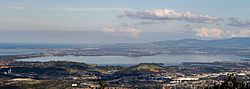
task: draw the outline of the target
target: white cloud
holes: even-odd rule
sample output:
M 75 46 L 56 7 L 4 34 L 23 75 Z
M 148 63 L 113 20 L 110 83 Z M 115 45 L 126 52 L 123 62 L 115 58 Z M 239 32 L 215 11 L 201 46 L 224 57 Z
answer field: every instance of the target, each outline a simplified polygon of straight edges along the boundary
M 225 34 L 225 31 L 222 30 L 218 28 L 208 28 L 203 27 L 193 30 L 196 32 L 196 36 L 204 38 L 223 38 Z
M 249 29 L 245 29 L 237 31 L 230 31 L 217 28 L 210 28 L 202 27 L 200 28 L 192 30 L 195 32 L 195 33 L 197 37 L 208 38 L 214 38 L 218 39 L 223 38 L 240 37 L 250 37 L 250 31 Z
M 233 37 L 250 37 L 250 30 L 248 29 L 244 29 L 238 32 L 235 32 L 230 35 Z
M 119 17 L 127 17 L 136 19 L 151 20 L 177 20 L 186 21 L 194 23 L 204 23 L 217 22 L 223 19 L 215 17 L 214 17 L 206 15 L 200 15 L 194 14 L 190 12 L 178 12 L 174 10 L 168 9 L 155 9 L 153 10 L 137 11 L 126 10 L 123 14 L 118 16 Z
M 114 36 L 119 36 L 134 37 L 135 38 L 139 36 L 140 34 L 141 32 L 142 34 L 142 30 L 133 28 L 121 29 L 108 28 L 104 28 L 103 31 L 103 32 L 108 33 L 109 33 Z
M 144 25 L 157 24 L 166 23 L 163 21 L 142 21 L 135 24 L 138 25 Z

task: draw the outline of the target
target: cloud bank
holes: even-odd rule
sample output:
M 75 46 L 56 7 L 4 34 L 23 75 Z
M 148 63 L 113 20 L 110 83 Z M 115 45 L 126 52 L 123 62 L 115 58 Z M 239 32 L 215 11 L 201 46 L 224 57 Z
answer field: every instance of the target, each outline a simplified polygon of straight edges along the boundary
M 224 38 L 239 37 L 250 37 L 250 29 L 245 29 L 237 31 L 229 31 L 218 28 L 210 28 L 202 27 L 200 28 L 192 30 L 195 32 L 195 33 L 197 37 L 206 38 L 213 38 L 217 39 Z
M 224 37 L 225 33 L 224 31 L 218 28 L 208 28 L 203 27 L 193 30 L 196 32 L 196 36 L 198 37 L 207 38 L 220 38 Z
M 103 32 L 108 33 L 114 36 L 123 36 L 136 38 L 139 37 L 139 36 L 142 32 L 142 30 L 134 28 L 120 29 L 109 28 L 105 28 L 104 27 Z
M 250 30 L 248 29 L 244 29 L 238 32 L 235 32 L 230 35 L 233 37 L 250 37 Z
M 155 9 L 151 10 L 137 11 L 128 10 L 125 10 L 123 14 L 121 15 L 116 16 L 120 18 L 127 17 L 135 19 L 150 20 L 177 20 L 190 22 L 195 23 L 208 23 L 217 22 L 223 19 L 215 17 L 214 17 L 206 15 L 200 15 L 189 12 L 178 12 L 174 10 L 168 9 Z
M 228 18 L 229 22 L 230 21 L 227 25 L 238 27 L 250 27 L 250 20 L 248 19 L 242 20 L 244 19 L 236 18 Z

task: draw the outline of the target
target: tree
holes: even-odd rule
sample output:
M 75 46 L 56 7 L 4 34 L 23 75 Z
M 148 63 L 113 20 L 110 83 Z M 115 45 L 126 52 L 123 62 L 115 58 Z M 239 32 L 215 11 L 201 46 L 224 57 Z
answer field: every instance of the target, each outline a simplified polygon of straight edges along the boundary
M 229 74 L 222 84 L 215 84 L 211 87 L 206 87 L 206 89 L 250 89 L 250 86 L 248 82 L 241 81 L 237 80 L 236 76 L 234 75 L 236 74 L 231 74 L 230 76 Z
M 105 89 L 106 85 L 105 86 L 105 81 L 99 81 L 99 83 L 100 89 Z

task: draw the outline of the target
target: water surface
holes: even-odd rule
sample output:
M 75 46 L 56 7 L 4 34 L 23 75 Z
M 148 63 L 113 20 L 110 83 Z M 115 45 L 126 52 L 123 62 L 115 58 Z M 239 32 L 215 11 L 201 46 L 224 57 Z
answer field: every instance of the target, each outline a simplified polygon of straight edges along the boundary
M 11 55 L 22 55 L 29 54 L 38 53 L 42 53 L 42 51 L 35 49 L 0 49 L 0 56 Z
M 116 64 L 123 65 L 130 64 L 149 63 L 155 63 L 174 64 L 179 64 L 182 62 L 206 62 L 225 61 L 233 61 L 237 62 L 241 61 L 242 57 L 243 59 L 244 57 L 233 55 L 160 55 L 156 56 L 152 56 L 134 57 L 114 56 L 71 56 L 55 57 L 56 56 L 43 57 L 35 58 L 21 59 L 17 61 L 38 61 L 42 62 L 51 61 L 69 61 L 80 62 L 84 62 L 90 64 L 99 64 L 99 65 L 103 64 L 112 65 Z

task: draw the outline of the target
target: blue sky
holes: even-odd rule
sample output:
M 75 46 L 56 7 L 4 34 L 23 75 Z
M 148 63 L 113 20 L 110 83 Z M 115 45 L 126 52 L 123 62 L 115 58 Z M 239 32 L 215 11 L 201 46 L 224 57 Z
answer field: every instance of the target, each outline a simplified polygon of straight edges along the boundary
M 163 40 L 172 40 L 189 38 L 204 39 L 221 39 L 235 37 L 250 37 L 250 1 L 248 0 L 191 0 L 0 0 L 0 42 L 17 42 L 40 43 L 104 43 L 137 42 L 145 42 Z

